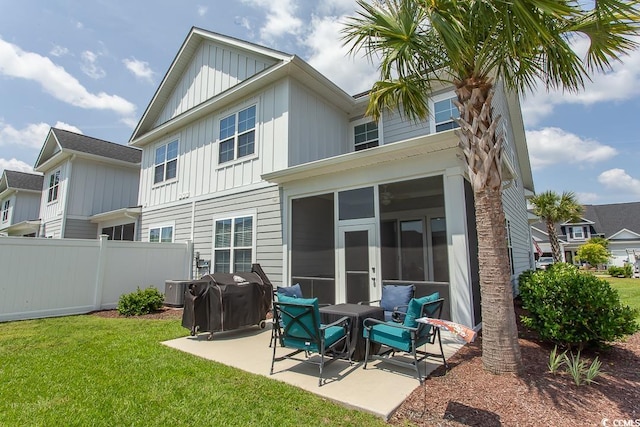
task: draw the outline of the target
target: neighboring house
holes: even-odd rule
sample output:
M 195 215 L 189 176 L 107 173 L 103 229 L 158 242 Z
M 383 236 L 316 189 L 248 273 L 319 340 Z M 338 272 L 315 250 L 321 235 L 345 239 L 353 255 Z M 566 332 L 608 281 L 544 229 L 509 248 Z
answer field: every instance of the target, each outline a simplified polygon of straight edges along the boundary
M 140 209 L 136 207 L 138 195 L 141 153 L 138 149 L 51 127 L 35 164 L 35 170 L 44 174 L 40 207 L 41 228 L 38 236 L 56 238 L 76 238 L 95 239 L 100 234 L 108 234 L 112 238 L 122 240 L 134 240 Z
M 8 170 L 4 170 L 0 180 L 0 235 L 36 237 L 39 229 L 39 212 L 43 179 L 43 175 Z
M 446 298 L 446 317 L 470 326 L 480 322 L 477 246 L 472 189 L 465 176 L 451 117 L 455 112 L 452 87 L 443 87 L 431 96 L 434 118 L 421 124 L 408 123 L 396 113 L 385 113 L 378 123 L 364 116 L 368 95 L 350 96 L 298 57 L 193 27 L 131 136 L 130 145 L 143 149 L 140 183 L 141 239 L 158 242 L 191 241 L 202 259 L 211 259 L 211 270 L 228 272 L 248 270 L 253 262 L 259 262 L 274 284 L 300 283 L 305 294 L 318 296 L 321 302 L 335 303 L 379 299 L 383 283 L 415 283 L 418 295 L 437 290 Z M 508 243 L 514 281 L 521 271 L 532 268 L 531 240 L 524 193 L 533 194 L 533 185 L 518 97 L 506 93 L 498 83 L 494 104 L 495 113 L 503 116 L 500 131 L 505 138 L 504 175 L 504 203 L 507 219 Z
M 579 222 L 566 222 L 556 225 L 556 231 L 558 235 L 564 259 L 564 261 L 577 264 L 576 257 L 577 249 L 592 237 L 605 237 L 609 243 L 608 248 L 612 255 L 610 264 L 620 266 L 627 262 L 635 263 L 634 251 L 640 257 L 640 202 L 597 205 L 584 205 L 584 212 Z M 544 255 L 550 255 L 551 251 L 545 223 L 538 222 L 531 225 L 532 237 L 541 249 Z

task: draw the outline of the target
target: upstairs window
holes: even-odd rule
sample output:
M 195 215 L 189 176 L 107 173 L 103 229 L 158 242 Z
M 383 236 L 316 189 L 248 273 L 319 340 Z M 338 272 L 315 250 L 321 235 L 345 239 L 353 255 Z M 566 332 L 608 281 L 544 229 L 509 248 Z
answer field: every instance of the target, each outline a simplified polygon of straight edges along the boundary
M 460 126 L 452 119 L 455 117 L 459 117 L 459 112 L 454 103 L 455 97 L 451 97 L 446 99 L 434 102 L 433 107 L 433 112 L 435 119 L 435 132 L 440 132 L 456 128 Z
M 227 273 L 251 271 L 252 260 L 254 251 L 253 244 L 253 226 L 254 220 L 253 216 L 245 216 L 241 217 L 229 218 L 216 220 L 214 228 L 214 272 L 223 272 Z
M 177 172 L 178 139 L 169 143 L 156 148 L 155 159 L 154 184 L 160 183 L 166 181 L 177 178 Z
M 255 152 L 255 134 L 256 112 L 256 107 L 255 105 L 220 120 L 220 124 L 219 163 L 224 163 L 250 155 Z
M 358 151 L 370 148 L 376 147 L 379 145 L 378 130 L 378 126 L 376 122 L 369 122 L 361 124 L 354 126 L 354 143 L 355 151 Z
M 2 208 L 2 222 L 6 222 L 8 221 L 10 202 L 10 200 L 6 200 L 3 205 Z
M 50 202 L 56 201 L 58 198 L 59 185 L 60 177 L 60 169 L 51 175 L 49 180 L 48 195 L 47 201 Z
M 580 227 L 572 227 L 572 238 L 576 240 L 584 240 L 585 238 L 585 236 L 584 231 L 582 226 L 578 226 Z

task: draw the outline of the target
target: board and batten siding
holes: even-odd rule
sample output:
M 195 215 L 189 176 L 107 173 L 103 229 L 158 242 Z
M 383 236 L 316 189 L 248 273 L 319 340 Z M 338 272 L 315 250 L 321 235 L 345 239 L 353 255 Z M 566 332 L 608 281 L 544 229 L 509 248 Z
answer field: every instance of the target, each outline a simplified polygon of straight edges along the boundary
M 57 218 L 61 218 L 63 214 L 63 209 L 66 198 L 66 189 L 69 184 L 70 165 L 70 161 L 66 161 L 49 170 L 44 174 L 44 178 L 41 201 L 40 208 L 40 217 L 44 222 L 48 222 Z M 58 188 L 57 200 L 48 203 L 48 195 L 50 176 L 58 170 L 60 171 L 60 178 Z
M 65 233 L 64 238 L 81 239 L 97 239 L 97 230 L 98 232 L 97 224 L 91 223 L 89 219 L 75 219 L 67 218 L 65 226 Z
M 12 199 L 10 209 L 11 209 L 9 221 L 10 224 L 16 224 L 24 221 L 38 219 L 39 217 L 39 211 L 41 199 L 41 194 L 35 193 L 18 192 Z
M 275 59 L 262 56 L 208 41 L 203 41 L 192 58 L 181 79 L 175 87 L 154 125 L 156 127 L 230 88 L 276 63 Z
M 191 239 L 193 229 L 193 239 L 194 251 L 198 251 L 202 259 L 211 260 L 213 247 L 214 218 L 234 217 L 239 213 L 251 211 L 256 213 L 256 222 L 255 226 L 256 238 L 256 262 L 260 263 L 270 280 L 275 284 L 282 282 L 282 223 L 279 188 L 274 185 L 266 185 L 261 188 L 193 202 L 188 200 L 183 204 L 143 211 L 141 227 L 142 241 L 148 241 L 149 235 L 149 229 L 150 225 L 174 224 L 174 242 L 184 242 Z
M 348 115 L 321 95 L 310 90 L 294 79 L 291 79 L 289 101 L 290 105 L 289 112 L 289 144 L 288 148 L 289 166 L 293 166 L 331 157 L 346 153 L 353 150 L 353 140 L 347 140 L 349 125 Z
M 72 177 L 69 182 L 70 186 L 69 202 L 67 208 L 67 215 L 89 216 L 118 209 L 137 205 L 139 180 L 139 168 L 120 167 L 112 165 L 76 159 L 72 164 Z
M 145 146 L 143 150 L 142 167 L 140 178 L 140 204 L 146 207 L 154 207 L 179 200 L 206 195 L 260 183 L 262 174 L 285 168 L 287 160 L 286 154 L 287 130 L 287 102 L 288 84 L 283 80 L 267 87 L 254 96 L 221 111 L 189 124 L 167 137 Z M 252 105 L 257 105 L 255 154 L 222 164 L 218 164 L 219 136 L 219 125 L 220 119 Z M 153 185 L 156 147 L 178 139 L 178 154 L 177 179 Z

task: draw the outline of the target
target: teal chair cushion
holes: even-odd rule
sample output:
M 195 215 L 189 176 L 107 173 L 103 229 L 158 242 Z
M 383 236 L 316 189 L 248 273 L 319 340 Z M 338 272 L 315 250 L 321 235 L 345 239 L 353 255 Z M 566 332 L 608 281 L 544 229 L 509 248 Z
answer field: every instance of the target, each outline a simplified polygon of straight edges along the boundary
M 421 311 L 422 307 L 425 303 L 435 301 L 439 299 L 439 292 L 436 292 L 430 295 L 418 298 L 414 298 L 410 301 L 408 306 L 407 313 L 404 319 L 403 325 L 409 327 L 415 328 L 417 325 L 416 319 L 421 317 Z
M 318 303 L 318 298 L 313 298 L 309 299 L 292 297 L 284 295 L 278 295 L 279 302 L 298 305 L 301 307 L 292 306 L 288 306 L 281 312 L 283 328 L 286 330 L 284 342 L 287 347 L 302 348 L 308 348 L 312 345 L 312 341 L 317 340 L 318 329 L 320 328 L 320 321 Z M 305 314 L 308 305 L 312 306 L 315 317 L 310 310 Z M 302 316 L 293 321 L 293 316 Z
M 400 327 L 398 323 L 388 322 L 388 324 L 375 324 L 370 329 L 366 328 L 363 331 L 363 335 L 365 339 L 369 337 L 371 341 L 375 342 L 407 352 L 411 350 L 410 332 Z

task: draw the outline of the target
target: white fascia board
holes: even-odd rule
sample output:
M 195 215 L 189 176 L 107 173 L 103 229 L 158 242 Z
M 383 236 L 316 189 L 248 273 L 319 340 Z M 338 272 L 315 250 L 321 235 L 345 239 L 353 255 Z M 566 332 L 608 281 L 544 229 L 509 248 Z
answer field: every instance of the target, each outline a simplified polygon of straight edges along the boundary
M 295 166 L 278 171 L 263 174 L 262 179 L 269 182 L 280 184 L 323 175 L 335 173 L 360 167 L 364 167 L 403 159 L 458 147 L 458 140 L 453 130 L 426 135 L 365 150 L 352 152 Z
M 137 217 L 141 215 L 142 209 L 141 207 L 130 207 L 128 208 L 123 208 L 115 210 L 94 215 L 90 217 L 90 222 L 95 223 L 99 223 L 117 219 L 122 218 L 126 218 Z

